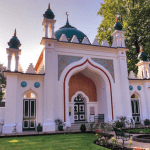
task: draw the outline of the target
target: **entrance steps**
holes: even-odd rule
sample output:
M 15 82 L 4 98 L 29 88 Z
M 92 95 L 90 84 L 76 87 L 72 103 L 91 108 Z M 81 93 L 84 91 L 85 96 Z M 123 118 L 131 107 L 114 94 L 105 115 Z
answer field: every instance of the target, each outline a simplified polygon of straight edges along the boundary
M 77 123 L 72 123 L 71 126 L 71 130 L 74 131 L 80 131 L 81 124 L 85 124 L 87 129 L 88 125 L 88 122 L 79 122 Z

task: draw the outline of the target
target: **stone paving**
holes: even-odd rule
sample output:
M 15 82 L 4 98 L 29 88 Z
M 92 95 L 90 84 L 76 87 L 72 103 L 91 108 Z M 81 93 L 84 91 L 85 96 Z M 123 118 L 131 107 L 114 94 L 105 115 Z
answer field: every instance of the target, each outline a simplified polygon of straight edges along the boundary
M 18 133 L 14 134 L 16 133 L 8 134 L 0 134 L 0 138 L 4 137 L 5 136 L 10 136 L 10 137 L 18 135 L 16 136 L 26 136 L 30 135 L 28 136 L 33 135 L 31 136 L 35 135 L 39 135 L 48 134 L 48 135 L 57 134 L 74 133 L 74 132 L 79 133 L 81 133 L 80 129 L 79 131 L 68 130 L 64 130 L 66 131 L 61 131 L 47 132 L 43 133 L 45 132 L 38 132 L 40 133 L 33 131 L 27 131 L 29 132 L 25 131 L 27 132 Z M 136 148 L 134 147 L 148 148 L 145 150 L 150 150 L 150 143 L 145 143 L 133 141 L 132 144 L 132 146 L 130 146 Z M 125 147 L 129 147 L 129 141 L 124 141 L 124 145 Z M 118 142 L 121 146 L 123 141 L 122 140 L 122 139 L 118 139 Z M 132 134 L 134 135 L 130 138 L 132 141 L 133 136 L 136 136 L 140 134 Z M 109 133 L 114 135 L 115 138 L 115 132 L 114 132 Z
M 135 147 L 148 148 L 145 150 L 150 150 L 150 143 L 144 143 L 140 142 L 132 141 L 132 146 L 130 147 Z M 125 147 L 129 147 L 129 141 L 124 141 L 124 145 Z M 121 145 L 123 143 L 122 139 L 118 139 L 118 143 Z M 133 135 L 130 139 L 132 140 L 133 138 L 133 136 L 137 136 L 141 134 L 130 134 Z M 114 135 L 115 138 L 115 133 L 113 132 L 109 133 Z

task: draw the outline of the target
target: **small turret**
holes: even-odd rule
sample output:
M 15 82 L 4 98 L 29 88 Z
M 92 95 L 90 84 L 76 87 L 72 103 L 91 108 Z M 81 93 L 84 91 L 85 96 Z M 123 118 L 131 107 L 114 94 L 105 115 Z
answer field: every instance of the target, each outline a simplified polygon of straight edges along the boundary
M 140 52 L 138 56 L 138 59 L 142 61 L 148 61 L 147 58 L 147 54 L 144 52 L 143 51 L 142 45 L 140 45 Z
M 10 40 L 8 43 L 9 47 L 10 48 L 19 49 L 19 48 L 21 45 L 19 40 L 16 35 L 16 30 L 15 28 L 14 35 Z
M 46 10 L 45 14 L 43 14 L 44 17 L 48 19 L 54 19 L 55 15 L 54 14 L 50 8 L 50 3 L 49 3 L 47 11 Z

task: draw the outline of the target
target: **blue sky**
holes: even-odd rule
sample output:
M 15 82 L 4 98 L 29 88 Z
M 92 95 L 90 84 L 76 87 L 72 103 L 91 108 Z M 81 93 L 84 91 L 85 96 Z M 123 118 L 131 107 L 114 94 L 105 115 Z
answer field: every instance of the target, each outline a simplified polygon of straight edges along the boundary
M 45 11 L 46 11 L 48 7 L 48 3 L 50 3 L 52 11 L 54 12 L 56 22 L 55 27 L 55 31 L 57 30 L 66 23 L 66 17 L 65 12 L 69 12 L 69 20 L 70 24 L 86 34 L 91 43 L 97 34 L 97 29 L 103 18 L 96 14 L 100 8 L 100 3 L 103 3 L 103 0 L 47 0 L 0 0 L 0 19 L 1 17 L 0 26 L 0 62 L 7 66 L 7 59 L 6 48 L 9 48 L 7 43 L 14 34 L 14 29 L 17 28 L 17 36 L 22 44 L 20 48 L 23 51 L 19 60 L 24 71 L 25 71 L 31 62 L 35 66 L 42 49 L 40 42 L 44 35 L 42 23 L 43 19 L 43 15 Z

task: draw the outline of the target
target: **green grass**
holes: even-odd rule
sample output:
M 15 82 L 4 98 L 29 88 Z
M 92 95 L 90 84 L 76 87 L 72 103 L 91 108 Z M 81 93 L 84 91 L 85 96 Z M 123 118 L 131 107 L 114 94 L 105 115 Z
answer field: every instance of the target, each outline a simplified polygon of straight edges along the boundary
M 150 134 L 150 128 L 143 128 L 139 129 L 128 129 L 123 131 L 130 133 L 128 132 L 132 133 L 136 133 L 139 134 L 141 130 L 144 134 Z
M 0 149 L 3 150 L 108 150 L 108 149 L 101 147 L 93 143 L 96 139 L 96 138 L 95 134 L 90 134 L 86 133 L 88 134 L 66 134 L 52 135 L 36 136 L 18 137 L 4 138 L 0 138 Z M 13 142 L 13 140 L 18 140 L 18 142 Z

